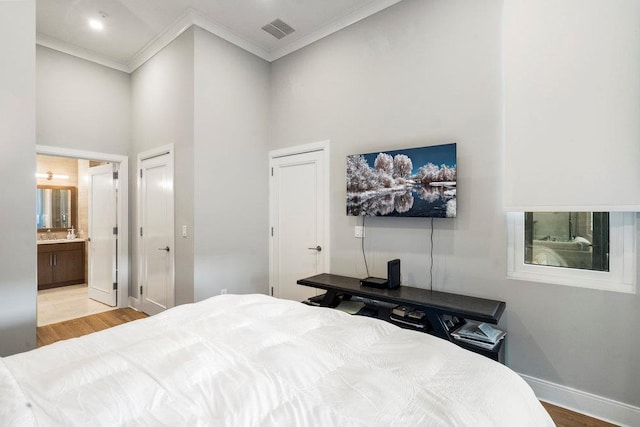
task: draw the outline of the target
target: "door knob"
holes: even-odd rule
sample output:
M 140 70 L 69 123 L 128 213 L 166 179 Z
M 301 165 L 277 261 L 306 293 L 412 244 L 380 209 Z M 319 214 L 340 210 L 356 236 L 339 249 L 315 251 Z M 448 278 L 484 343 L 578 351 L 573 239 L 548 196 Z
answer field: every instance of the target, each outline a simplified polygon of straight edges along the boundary
M 317 250 L 315 251 L 320 252 L 322 249 L 320 245 L 317 245 L 319 246 L 309 248 L 307 249 L 313 250 Z
M 170 250 L 169 246 L 164 247 L 166 248 L 158 248 L 158 250 L 162 250 L 167 252 L 171 251 Z

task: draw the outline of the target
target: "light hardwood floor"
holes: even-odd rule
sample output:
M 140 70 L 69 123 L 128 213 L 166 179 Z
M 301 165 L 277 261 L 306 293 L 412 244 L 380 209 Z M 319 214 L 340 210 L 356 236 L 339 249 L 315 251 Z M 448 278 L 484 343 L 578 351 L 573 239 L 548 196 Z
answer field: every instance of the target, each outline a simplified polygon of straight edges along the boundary
M 40 347 L 61 340 L 77 337 L 142 318 L 148 317 L 147 315 L 129 308 L 124 309 L 117 309 L 68 321 L 40 327 L 37 328 L 37 346 Z M 545 402 L 541 402 L 550 415 L 557 427 L 610 427 L 614 425 L 588 416 L 565 409 Z
M 144 313 L 139 312 L 129 308 L 123 309 L 115 309 L 92 315 L 48 325 L 37 327 L 37 347 L 41 347 L 62 340 L 78 337 L 149 316 Z
M 37 325 L 41 326 L 77 318 L 114 309 L 114 308 L 88 298 L 88 288 L 86 284 L 59 287 L 38 291 L 37 304 Z
M 550 415 L 557 427 L 615 427 L 616 425 L 597 419 L 562 408 L 545 402 L 541 402 Z

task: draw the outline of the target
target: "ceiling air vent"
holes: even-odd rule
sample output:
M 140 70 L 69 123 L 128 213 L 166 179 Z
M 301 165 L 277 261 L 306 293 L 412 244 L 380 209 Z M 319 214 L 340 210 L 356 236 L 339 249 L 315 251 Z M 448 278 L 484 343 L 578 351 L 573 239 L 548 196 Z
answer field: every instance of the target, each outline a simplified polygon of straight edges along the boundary
M 262 27 L 262 29 L 278 39 L 281 39 L 286 36 L 296 31 L 290 26 L 281 20 L 276 18 L 275 20 L 268 24 Z

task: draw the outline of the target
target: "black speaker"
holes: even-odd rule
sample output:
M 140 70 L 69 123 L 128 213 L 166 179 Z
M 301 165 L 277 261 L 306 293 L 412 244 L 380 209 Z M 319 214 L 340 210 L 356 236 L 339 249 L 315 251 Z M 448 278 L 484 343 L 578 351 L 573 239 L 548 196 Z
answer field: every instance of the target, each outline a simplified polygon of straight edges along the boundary
M 392 289 L 396 288 L 400 286 L 400 259 L 395 259 L 388 262 L 387 275 L 388 289 Z

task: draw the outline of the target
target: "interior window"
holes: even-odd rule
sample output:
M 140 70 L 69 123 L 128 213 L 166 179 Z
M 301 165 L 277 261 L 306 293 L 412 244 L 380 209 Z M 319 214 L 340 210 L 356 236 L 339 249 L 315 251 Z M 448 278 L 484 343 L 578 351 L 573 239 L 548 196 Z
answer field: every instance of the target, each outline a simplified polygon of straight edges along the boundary
M 524 263 L 529 264 L 609 272 L 609 212 L 526 212 L 524 217 L 525 221 L 524 228 L 525 235 L 524 244 Z
M 636 266 L 636 213 L 632 212 L 507 212 L 507 277 L 512 279 L 630 293 L 635 293 L 637 273 Z

